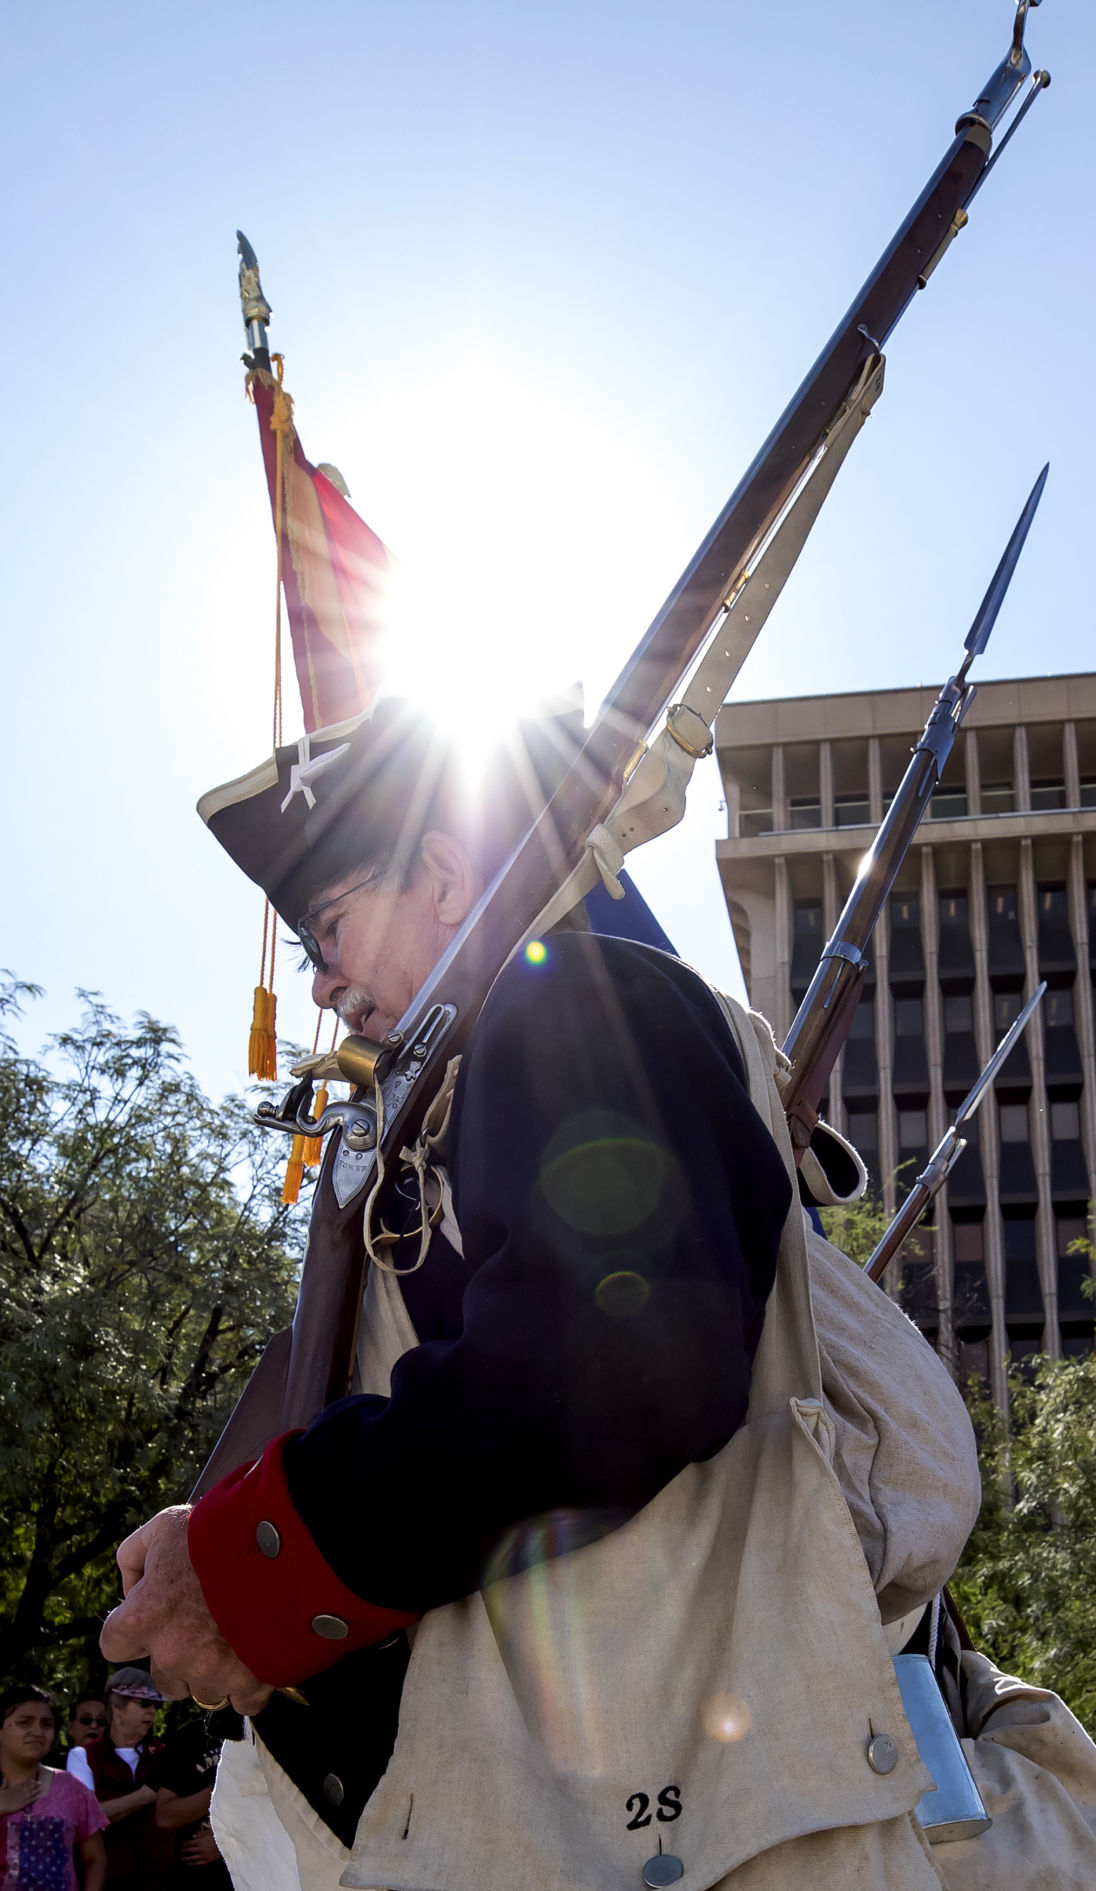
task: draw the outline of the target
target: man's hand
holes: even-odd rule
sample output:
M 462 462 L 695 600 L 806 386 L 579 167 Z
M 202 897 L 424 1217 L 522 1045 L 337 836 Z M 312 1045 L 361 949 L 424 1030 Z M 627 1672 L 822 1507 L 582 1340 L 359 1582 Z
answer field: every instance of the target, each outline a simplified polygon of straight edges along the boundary
M 167 1698 L 180 1699 L 189 1695 L 209 1706 L 227 1697 L 239 1713 L 254 1714 L 264 1707 L 274 1691 L 245 1668 L 219 1632 L 206 1604 L 187 1550 L 188 1506 L 177 1506 L 158 1513 L 123 1542 L 117 1553 L 125 1600 L 107 1617 L 99 1640 L 107 1660 L 123 1662 L 149 1657 L 153 1679 Z

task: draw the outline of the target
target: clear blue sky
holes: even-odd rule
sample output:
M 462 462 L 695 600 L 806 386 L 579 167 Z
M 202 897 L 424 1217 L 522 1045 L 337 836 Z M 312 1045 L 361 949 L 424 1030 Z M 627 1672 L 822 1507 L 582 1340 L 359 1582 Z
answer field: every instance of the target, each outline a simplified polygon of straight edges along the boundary
M 506 642 L 545 686 L 584 676 L 594 697 L 619 667 L 950 139 L 951 129 L 1009 43 L 1012 0 L 777 0 L 749 8 L 708 0 L 583 0 L 519 6 L 512 0 L 315 0 L 308 6 L 41 4 L 11 14 L 6 28 L 4 394 L 6 881 L 0 961 L 49 988 L 35 1030 L 68 1018 L 76 984 L 177 1022 L 203 1081 L 216 1092 L 240 1080 L 259 941 L 260 905 L 193 814 L 198 793 L 258 762 L 268 744 L 274 550 L 253 416 L 243 403 L 233 230 L 241 226 L 257 248 L 306 450 L 340 465 L 360 509 L 424 585 L 436 638 L 467 651 L 467 675 L 498 669 Z M 1053 462 L 1047 495 L 981 673 L 988 677 L 1092 668 L 1092 99 L 1096 18 L 1081 0 L 1048 0 L 1029 20 L 1029 47 L 1054 80 L 974 206 L 971 224 L 890 342 L 887 390 L 736 693 L 744 697 L 943 680 L 1039 464 Z M 657 843 L 637 871 L 681 948 L 715 978 L 733 979 L 733 951 L 712 862 L 719 784 L 701 777 L 685 831 Z M 283 1021 L 311 1035 L 301 980 Z

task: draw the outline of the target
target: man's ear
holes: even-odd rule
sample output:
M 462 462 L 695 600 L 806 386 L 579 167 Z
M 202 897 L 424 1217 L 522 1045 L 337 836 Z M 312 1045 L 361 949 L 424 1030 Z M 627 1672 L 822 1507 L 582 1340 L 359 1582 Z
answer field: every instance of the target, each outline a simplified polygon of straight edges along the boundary
M 431 830 L 424 835 L 420 844 L 420 856 L 432 888 L 435 917 L 444 925 L 457 928 L 468 915 L 483 889 L 482 879 L 468 851 L 458 838 L 439 830 Z

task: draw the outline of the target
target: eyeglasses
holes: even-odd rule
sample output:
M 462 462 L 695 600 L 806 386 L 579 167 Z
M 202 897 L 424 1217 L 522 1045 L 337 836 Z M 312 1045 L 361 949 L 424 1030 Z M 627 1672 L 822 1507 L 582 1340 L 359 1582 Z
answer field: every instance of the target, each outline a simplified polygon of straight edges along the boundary
M 354 893 L 378 885 L 384 874 L 375 870 L 372 874 L 312 908 L 298 920 L 296 928 L 297 934 L 308 960 L 317 971 L 326 972 L 329 967 L 322 954 L 312 923 L 313 919 L 328 908 Z
M 106 1716 L 78 1714 L 75 1718 L 77 1725 L 89 1727 L 104 1727 L 108 1724 Z

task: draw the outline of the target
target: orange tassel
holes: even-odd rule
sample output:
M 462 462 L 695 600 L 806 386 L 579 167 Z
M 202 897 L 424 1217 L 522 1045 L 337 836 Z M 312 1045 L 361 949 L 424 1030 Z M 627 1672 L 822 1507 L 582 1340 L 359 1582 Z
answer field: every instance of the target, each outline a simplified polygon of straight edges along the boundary
M 277 1079 L 276 1044 L 276 1000 L 274 992 L 260 986 L 255 989 L 252 1021 L 249 1041 L 248 1064 L 249 1075 L 264 1079 Z
M 294 1205 L 298 1200 L 303 1177 L 305 1138 L 300 1135 L 295 1135 L 292 1142 L 290 1156 L 283 1185 L 282 1199 L 283 1205 Z
M 304 1164 L 308 1167 L 315 1167 L 320 1164 L 322 1153 L 322 1138 L 316 1137 L 304 1138 Z M 328 1100 L 327 1086 L 321 1086 L 316 1093 L 312 1114 L 314 1120 L 318 1120 L 322 1115 Z

